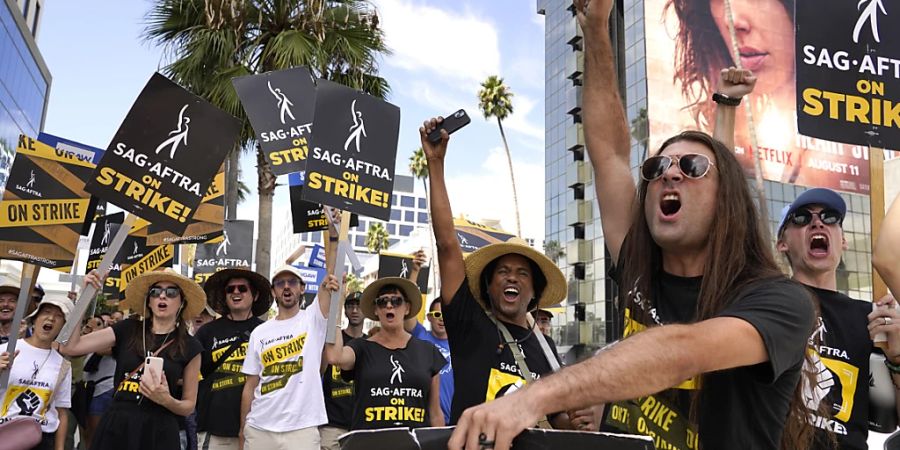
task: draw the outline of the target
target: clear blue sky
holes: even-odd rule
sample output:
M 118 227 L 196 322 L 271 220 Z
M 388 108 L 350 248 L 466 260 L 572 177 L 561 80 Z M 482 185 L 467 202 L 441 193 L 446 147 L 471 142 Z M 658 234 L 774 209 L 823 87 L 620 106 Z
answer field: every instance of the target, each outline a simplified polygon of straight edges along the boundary
M 484 121 L 476 107 L 478 83 L 491 74 L 502 75 L 515 94 L 516 113 L 505 122 L 516 167 L 524 236 L 543 239 L 544 170 L 543 166 L 544 116 L 543 18 L 535 13 L 535 1 L 515 0 L 442 2 L 430 0 L 377 0 L 392 55 L 385 57 L 380 69 L 394 91 L 389 100 L 401 107 L 402 117 L 397 172 L 407 173 L 408 156 L 419 146 L 417 128 L 424 118 L 465 108 L 474 121 L 453 138 L 448 159 L 448 180 L 454 211 L 480 217 L 501 219 L 506 229 L 514 229 L 507 167 L 495 121 Z M 50 0 L 45 8 L 37 42 L 53 76 L 45 131 L 105 149 L 146 80 L 166 62 L 163 50 L 143 40 L 144 18 L 151 1 Z M 256 191 L 255 158 L 243 158 L 244 181 Z M 239 209 L 241 218 L 256 218 L 256 202 L 254 198 Z M 288 206 L 287 188 L 279 188 L 276 193 L 276 210 Z

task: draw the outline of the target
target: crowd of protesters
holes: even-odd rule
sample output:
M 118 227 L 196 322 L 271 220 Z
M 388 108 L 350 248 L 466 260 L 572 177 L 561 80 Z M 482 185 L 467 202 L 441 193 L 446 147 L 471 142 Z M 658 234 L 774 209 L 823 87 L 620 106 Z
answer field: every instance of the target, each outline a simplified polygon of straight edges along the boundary
M 605 241 L 612 261 L 620 339 L 582 362 L 564 368 L 550 331 L 554 307 L 567 299 L 566 277 L 551 259 L 517 238 L 464 254 L 457 238 L 444 172 L 450 138 L 444 130 L 436 143 L 427 138 L 442 122 L 441 117 L 425 120 L 419 131 L 428 169 L 429 198 L 441 287 L 428 305 L 414 280 L 427 261 L 423 250 L 413 254 L 409 276 L 379 278 L 359 292 L 346 292 L 335 274 L 337 231 L 326 231 L 326 277 L 309 303 L 303 274 L 294 266 L 281 266 L 269 277 L 246 268 L 222 269 L 202 285 L 170 270 L 145 272 L 129 282 L 117 312 L 72 318 L 74 295 L 46 294 L 36 285 L 23 324 L 12 323 L 21 288 L 17 279 L 0 280 L 0 345 L 19 336 L 14 362 L 7 351 L 0 354 L 0 371 L 9 371 L 9 384 L 0 391 L 0 423 L 36 419 L 33 449 L 70 449 L 75 428 L 83 449 L 335 450 L 344 434 L 357 430 L 456 426 L 448 444 L 451 449 L 509 449 L 516 434 L 529 427 L 651 435 L 657 448 L 750 449 L 866 449 L 874 391 L 869 372 L 886 369 L 900 391 L 900 310 L 891 294 L 867 303 L 837 292 L 837 270 L 847 243 L 842 227 L 848 208 L 840 195 L 823 187 L 806 190 L 781 212 L 773 253 L 733 147 L 736 107 L 758 81 L 749 70 L 722 69 L 707 114 L 715 119 L 714 136 L 689 130 L 668 138 L 641 166 L 638 184 L 632 178 L 629 128 L 621 102 L 608 29 L 612 0 L 579 1 L 575 7 L 584 38 L 583 124 Z M 873 255 L 873 264 L 893 293 L 900 291 L 900 197 L 887 212 Z M 344 313 L 332 343 L 326 343 L 333 300 Z M 84 327 L 61 346 L 55 342 L 67 320 L 78 320 Z M 106 275 L 91 271 L 83 282 L 99 288 Z M 870 365 L 873 352 L 884 357 L 884 368 Z M 788 262 L 790 277 L 780 271 L 776 255 Z M 887 414 L 896 422 L 900 394 Z M 366 332 L 365 319 L 377 324 Z

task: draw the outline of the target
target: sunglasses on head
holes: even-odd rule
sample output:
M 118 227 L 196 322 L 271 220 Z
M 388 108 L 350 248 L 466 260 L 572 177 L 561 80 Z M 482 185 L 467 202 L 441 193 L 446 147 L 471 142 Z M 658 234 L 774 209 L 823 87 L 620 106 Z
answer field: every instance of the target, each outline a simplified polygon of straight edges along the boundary
M 440 311 L 431 311 L 426 314 L 429 317 L 440 320 L 441 319 L 443 318 L 442 312 Z
M 699 154 L 685 154 L 681 155 L 659 155 L 651 157 L 645 160 L 640 169 L 641 178 L 647 181 L 653 181 L 663 176 L 673 163 L 677 165 L 682 174 L 687 177 L 693 179 L 698 179 L 704 177 L 715 164 L 705 155 Z
M 828 208 L 818 212 L 813 212 L 807 209 L 801 209 L 791 214 L 790 219 L 790 223 L 797 226 L 804 226 L 810 224 L 812 221 L 813 216 L 817 216 L 822 223 L 826 225 L 830 225 L 842 223 L 843 218 L 839 212 Z
M 398 307 L 403 304 L 405 300 L 402 296 L 397 296 L 385 295 L 376 298 L 374 302 L 378 308 L 384 308 L 390 303 L 394 307 Z
M 168 298 L 174 298 L 180 295 L 180 289 L 177 287 L 164 287 L 166 288 L 156 286 L 150 288 L 149 293 L 150 297 L 160 297 L 163 293 Z
M 241 293 L 245 293 L 249 291 L 249 290 L 248 286 L 244 285 L 240 284 L 242 285 L 230 285 L 225 288 L 226 293 L 232 293 L 236 291 Z

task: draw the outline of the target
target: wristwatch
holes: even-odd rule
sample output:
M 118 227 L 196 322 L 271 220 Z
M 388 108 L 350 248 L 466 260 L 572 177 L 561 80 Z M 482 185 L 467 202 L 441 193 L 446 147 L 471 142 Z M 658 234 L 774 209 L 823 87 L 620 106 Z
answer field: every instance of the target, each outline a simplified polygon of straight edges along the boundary
M 731 106 L 738 106 L 741 102 L 742 98 L 738 97 L 739 98 L 731 97 L 717 92 L 713 94 L 712 99 L 715 102 L 722 105 Z

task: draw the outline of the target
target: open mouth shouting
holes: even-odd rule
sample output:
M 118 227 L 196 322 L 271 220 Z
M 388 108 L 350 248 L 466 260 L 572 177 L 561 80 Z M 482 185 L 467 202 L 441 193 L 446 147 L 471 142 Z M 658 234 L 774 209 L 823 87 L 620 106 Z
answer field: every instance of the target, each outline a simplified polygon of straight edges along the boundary
M 672 220 L 676 218 L 677 214 L 680 210 L 682 205 L 679 194 L 675 192 L 664 193 L 660 202 L 659 209 L 661 215 L 664 220 Z
M 811 233 L 808 244 L 808 253 L 812 256 L 818 258 L 823 258 L 829 255 L 830 244 L 828 235 L 820 232 Z
M 520 291 L 518 287 L 514 286 L 507 286 L 503 292 L 503 297 L 505 301 L 510 302 L 514 302 L 518 300 Z

